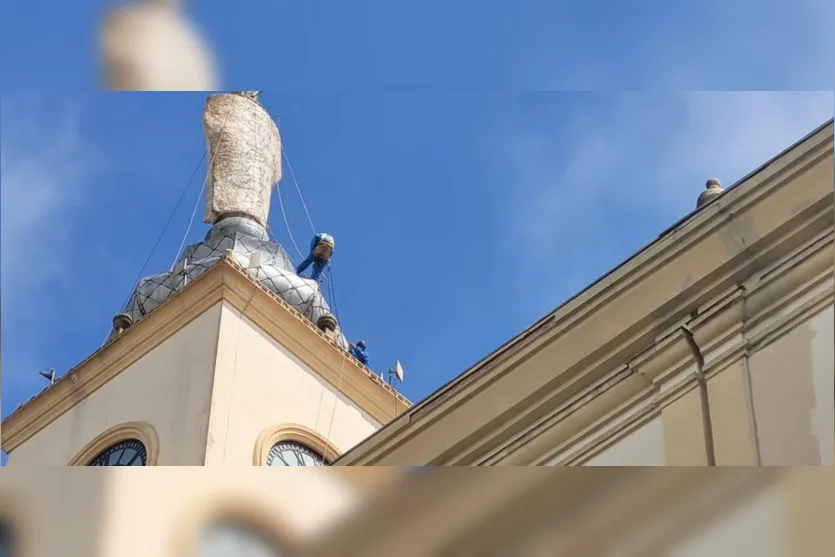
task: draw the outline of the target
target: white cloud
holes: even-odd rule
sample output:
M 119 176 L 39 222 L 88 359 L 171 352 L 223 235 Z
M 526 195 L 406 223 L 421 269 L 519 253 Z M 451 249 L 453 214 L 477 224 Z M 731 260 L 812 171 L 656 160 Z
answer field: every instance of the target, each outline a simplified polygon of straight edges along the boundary
M 76 215 L 84 206 L 93 174 L 100 166 L 98 157 L 81 135 L 79 110 L 65 104 L 59 99 L 4 95 L 0 100 L 0 268 L 2 272 L 2 317 L 4 414 L 14 411 L 12 403 L 22 400 L 44 386 L 44 381 L 35 372 L 46 367 L 44 355 L 55 341 L 53 324 L 44 324 L 44 319 L 61 318 L 54 308 L 55 296 L 66 295 L 69 288 L 57 288 L 73 264 L 72 257 L 80 251 L 72 249 L 82 223 Z
M 516 176 L 516 204 L 510 224 L 513 236 L 528 246 L 537 246 L 536 238 L 576 236 L 591 232 L 605 207 L 609 219 L 613 211 L 633 212 L 638 209 L 656 214 L 672 223 L 692 209 L 706 179 L 715 175 L 728 186 L 799 139 L 832 116 L 835 99 L 832 93 L 770 92 L 707 92 L 663 95 L 630 93 L 613 94 L 608 105 L 612 115 L 603 119 L 591 113 L 580 114 L 568 133 L 549 137 L 546 132 L 517 135 L 513 141 Z
M 669 94 L 613 93 L 604 104 L 576 114 L 573 122 L 554 121 L 552 131 L 519 133 L 509 141 L 515 174 L 507 224 L 509 248 L 526 262 L 525 272 L 517 274 L 517 290 L 529 293 L 517 301 L 515 311 L 529 321 L 562 302 L 638 250 L 658 234 L 693 210 L 707 178 L 716 176 L 728 187 L 833 116 L 833 93 L 721 92 Z
M 699 2 L 675 3 L 633 2 L 628 5 L 629 21 L 612 21 L 626 14 L 624 10 L 602 8 L 590 18 L 584 34 L 588 44 L 562 43 L 550 53 L 545 51 L 522 62 L 528 69 L 527 78 L 535 89 L 585 89 L 602 90 L 625 89 L 659 89 L 667 91 L 700 90 L 831 90 L 835 85 L 835 38 L 831 23 L 835 18 L 835 4 L 829 0 L 798 0 L 792 3 L 756 0 L 703 0 Z M 575 17 L 555 22 L 554 36 L 560 37 L 561 25 L 572 38 L 577 29 Z M 574 65 L 566 66 L 565 59 L 574 60 Z M 577 11 L 587 14 L 588 8 Z
M 0 222 L 0 262 L 4 302 L 4 316 L 14 317 L 17 300 L 30 299 L 57 278 L 65 264 L 70 230 L 79 224 L 73 213 L 85 202 L 85 188 L 98 163 L 92 149 L 82 141 L 80 130 L 80 112 L 53 99 L 41 99 L 22 96 L 3 96 L 0 101 L 0 176 L 2 183 Z

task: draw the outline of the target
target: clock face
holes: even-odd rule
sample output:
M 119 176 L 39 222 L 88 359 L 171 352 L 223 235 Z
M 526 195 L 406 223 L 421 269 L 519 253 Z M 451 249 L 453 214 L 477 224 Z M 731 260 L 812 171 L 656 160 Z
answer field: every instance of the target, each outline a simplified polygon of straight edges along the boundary
M 90 462 L 88 466 L 145 466 L 147 463 L 147 452 L 145 446 L 138 440 L 132 439 L 119 442 L 106 449 Z
M 276 443 L 270 451 L 267 458 L 267 466 L 322 466 L 326 464 L 322 456 L 315 451 L 302 444 L 289 441 Z
M 254 529 L 232 523 L 222 523 L 214 526 L 205 533 L 200 544 L 198 557 L 281 557 L 285 554 L 266 537 L 260 534 Z

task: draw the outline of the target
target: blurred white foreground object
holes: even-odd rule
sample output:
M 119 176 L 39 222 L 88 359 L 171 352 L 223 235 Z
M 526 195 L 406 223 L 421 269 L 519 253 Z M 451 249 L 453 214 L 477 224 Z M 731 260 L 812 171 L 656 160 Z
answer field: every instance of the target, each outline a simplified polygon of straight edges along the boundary
M 214 90 L 218 88 L 217 77 L 213 57 L 197 29 L 187 21 L 182 11 L 179 0 L 141 0 L 137 3 L 112 8 L 106 13 L 100 37 L 100 46 L 104 66 L 106 85 L 109 89 L 122 90 Z

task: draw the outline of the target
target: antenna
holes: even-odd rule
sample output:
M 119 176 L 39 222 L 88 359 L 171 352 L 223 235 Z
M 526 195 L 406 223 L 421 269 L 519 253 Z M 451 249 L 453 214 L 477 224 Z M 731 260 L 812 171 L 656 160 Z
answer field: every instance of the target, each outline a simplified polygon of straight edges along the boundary
M 401 364 L 398 359 L 393 368 L 388 371 L 388 381 L 393 388 L 394 382 L 395 377 L 401 384 L 404 380 L 404 371 Z
M 394 389 L 394 382 L 395 378 L 398 382 L 402 383 L 404 379 L 404 371 L 400 362 L 397 360 L 394 367 L 388 371 L 388 381 L 390 386 Z M 397 416 L 397 397 L 395 393 L 394 404 L 394 415 Z
M 45 371 L 40 371 L 39 374 L 43 377 L 49 381 L 50 385 L 51 385 L 55 383 L 55 376 L 56 370 L 53 368 L 49 369 L 51 370 Z

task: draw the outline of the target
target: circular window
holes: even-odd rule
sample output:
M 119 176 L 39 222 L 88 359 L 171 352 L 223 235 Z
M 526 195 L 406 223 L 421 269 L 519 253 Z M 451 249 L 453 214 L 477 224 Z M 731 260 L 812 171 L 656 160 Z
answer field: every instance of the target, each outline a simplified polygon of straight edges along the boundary
M 253 528 L 234 523 L 220 523 L 209 528 L 204 534 L 200 542 L 198 557 L 281 557 L 286 554 L 277 547 L 270 539 Z
M 116 443 L 102 452 L 91 461 L 87 466 L 147 466 L 147 452 L 145 446 L 139 441 L 135 439 L 131 439 Z
M 296 442 L 288 441 L 284 441 L 274 444 L 267 457 L 267 466 L 322 466 L 326 464 L 323 458 L 319 453 L 304 445 Z

